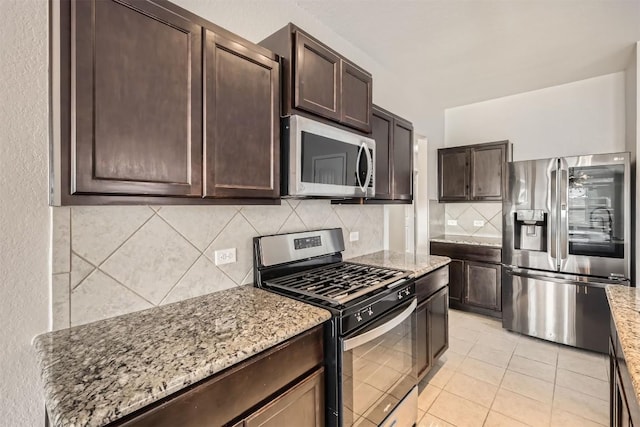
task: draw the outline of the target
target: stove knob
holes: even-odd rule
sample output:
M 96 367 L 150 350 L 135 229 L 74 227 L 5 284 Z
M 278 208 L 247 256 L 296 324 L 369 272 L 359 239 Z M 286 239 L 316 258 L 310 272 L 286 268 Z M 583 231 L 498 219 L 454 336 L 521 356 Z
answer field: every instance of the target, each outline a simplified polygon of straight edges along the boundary
M 398 293 L 398 298 L 399 300 L 403 298 L 402 292 L 400 290 Z
M 374 315 L 373 314 L 372 308 L 370 306 L 367 311 L 367 314 L 370 316 Z
M 407 297 L 410 293 L 409 287 L 408 289 L 407 287 L 404 291 L 405 295 L 407 295 Z
M 362 321 L 362 317 L 360 313 L 356 313 L 355 317 L 357 321 L 357 322 L 361 322 Z

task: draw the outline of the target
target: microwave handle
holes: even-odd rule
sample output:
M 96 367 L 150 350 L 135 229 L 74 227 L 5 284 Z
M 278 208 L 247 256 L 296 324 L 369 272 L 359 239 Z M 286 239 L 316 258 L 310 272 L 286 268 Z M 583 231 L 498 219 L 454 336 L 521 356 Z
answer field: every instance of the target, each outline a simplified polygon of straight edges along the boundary
M 373 177 L 373 160 L 369 151 L 365 143 L 363 143 L 362 146 L 362 150 L 364 151 L 367 158 L 367 177 L 363 188 L 362 189 L 365 193 L 366 195 L 366 192 Z
M 363 151 L 363 150 L 366 151 L 366 146 L 363 142 L 358 151 L 358 152 L 356 160 L 356 175 L 357 183 L 361 190 L 364 191 L 366 190 L 366 186 L 363 187 L 362 182 L 360 178 L 359 170 L 360 162 Z

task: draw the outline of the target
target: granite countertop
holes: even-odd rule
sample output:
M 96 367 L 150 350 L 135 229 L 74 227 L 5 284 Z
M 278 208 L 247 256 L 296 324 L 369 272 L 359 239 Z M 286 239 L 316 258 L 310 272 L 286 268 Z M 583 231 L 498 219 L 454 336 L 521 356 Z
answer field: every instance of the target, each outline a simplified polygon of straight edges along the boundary
M 606 287 L 606 293 L 618 336 L 620 341 L 623 353 L 632 381 L 637 400 L 640 401 L 640 294 L 640 290 L 634 287 L 630 287 L 619 285 L 610 285 Z
M 448 243 L 465 244 L 472 245 L 476 245 L 500 248 L 502 247 L 502 237 L 483 237 L 463 235 L 440 235 L 431 238 L 430 241 Z
M 271 347 L 328 320 L 331 316 L 328 311 L 250 286 L 242 286 L 168 305 L 37 336 L 34 341 L 44 387 L 46 405 L 52 426 L 102 426 Z
M 412 271 L 414 277 L 418 277 L 446 265 L 451 261 L 448 257 L 428 255 L 417 255 L 406 253 L 391 251 L 381 251 L 377 252 L 345 260 L 345 261 L 364 264 L 368 264 L 385 268 L 394 268 L 404 270 Z

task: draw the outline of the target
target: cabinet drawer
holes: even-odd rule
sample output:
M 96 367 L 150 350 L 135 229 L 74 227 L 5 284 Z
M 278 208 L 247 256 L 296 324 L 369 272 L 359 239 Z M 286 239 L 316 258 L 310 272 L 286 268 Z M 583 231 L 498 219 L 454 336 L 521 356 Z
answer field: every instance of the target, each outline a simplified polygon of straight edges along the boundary
M 502 252 L 501 248 L 490 247 L 477 245 L 470 245 L 454 243 L 435 242 L 431 242 L 430 245 L 432 255 L 438 255 L 463 260 L 475 261 L 493 263 L 500 263 L 502 258 Z
M 447 265 L 418 278 L 415 282 L 415 289 L 418 302 L 420 302 L 426 299 L 445 286 L 449 283 L 449 266 Z

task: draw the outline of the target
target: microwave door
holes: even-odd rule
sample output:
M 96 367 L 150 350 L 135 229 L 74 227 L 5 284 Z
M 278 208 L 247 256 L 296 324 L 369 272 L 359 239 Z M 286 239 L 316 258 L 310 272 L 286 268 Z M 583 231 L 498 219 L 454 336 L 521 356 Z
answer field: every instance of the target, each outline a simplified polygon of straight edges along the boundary
M 602 277 L 612 277 L 629 278 L 630 270 L 629 263 L 630 213 L 629 166 L 629 153 L 608 154 L 568 157 L 561 160 L 561 168 L 566 180 L 561 181 L 561 207 L 566 207 L 562 225 L 560 272 L 583 274 Z

